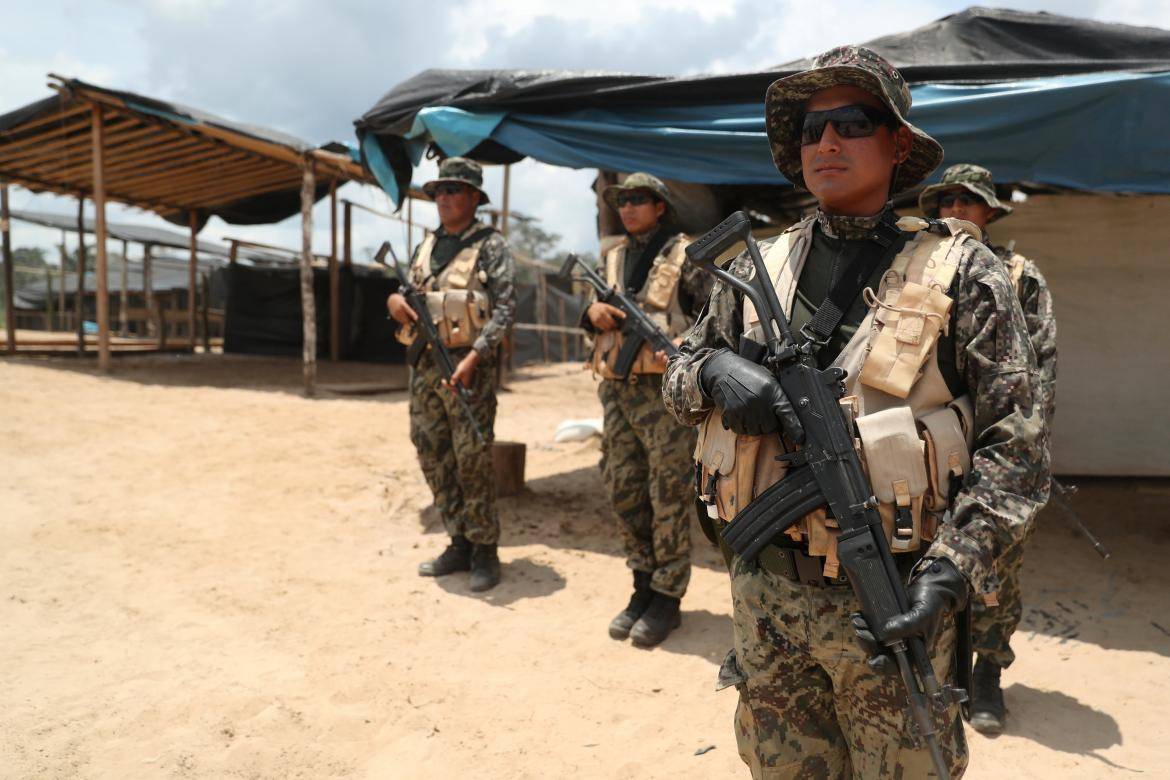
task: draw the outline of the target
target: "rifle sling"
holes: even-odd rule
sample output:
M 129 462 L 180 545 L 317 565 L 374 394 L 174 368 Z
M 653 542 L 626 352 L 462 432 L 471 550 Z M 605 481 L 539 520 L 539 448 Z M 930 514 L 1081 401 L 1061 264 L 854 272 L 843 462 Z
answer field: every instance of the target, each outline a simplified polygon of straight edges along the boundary
M 866 238 L 866 242 L 853 258 L 848 266 L 832 286 L 806 327 L 818 343 L 818 349 L 829 341 L 834 332 L 876 268 L 881 264 L 888 264 L 905 243 L 906 235 L 892 224 L 892 212 L 888 212 Z

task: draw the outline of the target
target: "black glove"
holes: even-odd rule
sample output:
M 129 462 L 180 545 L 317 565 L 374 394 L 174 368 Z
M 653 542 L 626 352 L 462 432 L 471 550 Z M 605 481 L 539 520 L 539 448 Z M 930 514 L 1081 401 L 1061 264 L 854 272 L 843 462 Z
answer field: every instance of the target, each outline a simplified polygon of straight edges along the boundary
M 896 666 L 885 652 L 884 643 L 894 639 L 923 636 L 928 646 L 936 637 L 944 615 L 962 610 L 966 604 L 968 596 L 968 583 L 951 561 L 939 557 L 929 562 L 912 581 L 907 591 L 910 610 L 887 620 L 880 633 L 880 640 L 861 614 L 856 612 L 851 617 L 857 643 L 869 657 L 868 664 L 878 673 L 896 673 Z
M 741 435 L 757 435 L 770 433 L 781 429 L 795 443 L 804 441 L 804 431 L 778 381 L 768 370 L 725 349 L 721 349 L 709 356 L 701 368 L 699 380 L 701 389 L 721 409 L 723 426 Z

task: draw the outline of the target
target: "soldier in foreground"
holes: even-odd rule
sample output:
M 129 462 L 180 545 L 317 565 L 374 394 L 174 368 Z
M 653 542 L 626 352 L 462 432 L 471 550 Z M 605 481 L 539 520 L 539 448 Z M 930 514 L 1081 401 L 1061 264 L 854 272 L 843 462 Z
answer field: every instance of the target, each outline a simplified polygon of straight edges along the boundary
M 446 386 L 431 349 L 419 349 L 410 376 L 410 433 L 424 474 L 451 541 L 443 553 L 418 567 L 421 576 L 439 576 L 470 570 L 470 589 L 478 592 L 493 588 L 501 579 L 498 552 L 499 525 L 495 507 L 495 487 L 491 451 L 497 402 L 494 383 L 498 345 L 513 321 L 515 308 L 514 265 L 504 236 L 476 219 L 476 209 L 489 201 L 482 187 L 482 170 L 477 162 L 454 156 L 440 162 L 438 178 L 425 184 L 423 189 L 437 204 L 441 226 L 418 245 L 411 262 L 408 282 L 426 294 L 427 305 L 456 366 L 450 385 Z M 410 346 L 418 336 L 412 327 L 417 317 L 402 295 L 393 293 L 386 302 L 391 316 L 401 324 L 399 339 Z M 482 435 L 481 441 L 451 386 L 466 387 L 470 411 Z
M 1032 261 L 1006 247 L 993 244 L 986 230 L 990 223 L 1012 212 L 1012 207 L 997 200 L 991 172 L 977 165 L 957 164 L 945 170 L 941 183 L 925 188 L 919 198 L 920 209 L 931 218 L 956 218 L 972 222 L 982 233 L 982 240 L 999 258 L 1008 272 L 1022 307 L 1039 372 L 1038 401 L 1047 425 L 1051 427 L 1055 406 L 1055 386 L 1057 357 L 1056 328 L 1051 295 L 1044 277 Z M 1010 666 L 1015 657 L 1009 642 L 1022 617 L 1019 573 L 1025 544 L 1018 544 L 995 562 L 1000 584 L 997 595 L 997 605 L 975 610 L 973 625 L 973 647 L 976 653 L 970 719 L 971 726 L 982 733 L 997 734 L 1003 730 L 1006 714 L 1000 680 L 1002 670 Z
M 998 588 L 993 562 L 1000 553 L 1023 539 L 1047 490 L 1048 473 L 1042 421 L 1033 412 L 1034 361 L 1022 313 L 1001 264 L 964 223 L 897 223 L 889 198 L 921 182 L 943 158 L 939 143 L 906 120 L 912 98 L 903 77 L 869 49 L 844 46 L 817 57 L 811 69 L 773 82 L 766 95 L 766 124 L 775 165 L 791 181 L 817 197 L 818 211 L 760 247 L 777 296 L 795 331 L 814 339 L 818 364 L 846 368 L 847 415 L 852 417 L 868 477 L 900 575 L 908 582 L 909 611 L 873 627 L 854 617 L 861 605 L 837 564 L 837 522 L 821 507 L 775 538 L 752 561 L 734 555 L 730 561 L 735 646 L 720 672 L 721 683 L 735 683 L 741 695 L 735 722 L 740 752 L 755 777 L 927 777 L 933 761 L 906 717 L 906 693 L 880 648 L 897 639 L 925 636 L 939 682 L 955 680 L 956 628 L 944 618 Z M 754 361 L 761 336 L 755 309 L 731 286 L 717 282 L 707 308 L 666 369 L 663 399 L 682 423 L 701 426 L 696 450 L 701 472 L 700 494 L 721 529 L 761 492 L 784 478 L 786 466 L 775 457 L 797 447 L 805 434 L 775 375 Z M 964 773 L 968 755 L 960 721 L 953 707 L 934 716 L 945 763 L 954 777 Z M 746 252 L 731 262 L 730 273 L 746 280 L 754 273 Z
M 612 305 L 595 299 L 582 315 L 581 326 L 595 336 L 591 367 L 602 379 L 598 390 L 604 413 L 602 470 L 614 510 L 618 517 L 628 566 L 633 572 L 634 589 L 628 605 L 609 623 L 609 636 L 646 647 L 660 644 L 680 622 L 680 603 L 690 579 L 690 520 L 694 510 L 691 454 L 695 430 L 678 424 L 662 406 L 662 377 L 666 356 L 645 344 L 625 376 L 618 376 L 616 362 L 624 341 L 620 329 L 624 313 Z M 617 212 L 628 235 L 605 254 L 600 272 L 608 284 L 628 294 L 670 339 L 677 339 L 693 323 L 711 288 L 707 275 L 685 262 L 686 235 L 673 233 L 666 227 L 673 213 L 667 188 L 658 178 L 645 173 L 633 173 L 621 184 L 605 188 L 603 200 Z

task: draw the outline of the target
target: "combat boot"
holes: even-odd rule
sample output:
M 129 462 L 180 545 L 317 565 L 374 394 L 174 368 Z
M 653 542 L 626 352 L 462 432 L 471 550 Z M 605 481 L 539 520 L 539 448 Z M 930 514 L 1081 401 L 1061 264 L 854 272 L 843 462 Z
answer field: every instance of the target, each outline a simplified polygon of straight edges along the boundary
M 979 655 L 975 664 L 973 674 L 973 698 L 970 710 L 969 724 L 977 731 L 983 734 L 996 735 L 1003 731 L 1006 713 L 1000 681 L 1002 668 L 991 661 Z
M 660 643 L 676 628 L 681 624 L 680 599 L 653 592 L 650 605 L 630 630 L 630 637 L 634 645 L 642 647 L 651 647 Z
M 501 571 L 497 551 L 497 544 L 476 544 L 472 546 L 470 568 L 470 589 L 475 592 L 480 592 L 488 590 L 496 586 L 500 582 Z
M 609 625 L 608 630 L 610 637 L 617 640 L 622 640 L 628 637 L 633 626 L 649 607 L 653 594 L 650 586 L 652 574 L 648 572 L 635 571 L 633 572 L 634 586 L 634 591 L 626 608 L 615 617 Z
M 453 536 L 448 547 L 436 558 L 419 565 L 418 570 L 420 576 L 436 577 L 471 569 L 472 545 L 463 535 Z

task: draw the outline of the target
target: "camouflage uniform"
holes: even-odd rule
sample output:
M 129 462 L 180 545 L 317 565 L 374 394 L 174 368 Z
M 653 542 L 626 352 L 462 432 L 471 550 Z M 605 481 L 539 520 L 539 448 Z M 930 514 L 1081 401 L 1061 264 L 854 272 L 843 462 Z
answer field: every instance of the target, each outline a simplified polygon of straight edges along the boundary
M 848 615 L 860 606 L 846 582 L 825 580 L 823 587 L 776 576 L 762 557 L 755 562 L 731 558 L 734 648 L 721 671 L 721 685 L 735 684 L 741 694 L 736 718 L 739 752 L 757 778 L 820 777 L 926 777 L 931 766 L 926 749 L 910 737 L 914 730 L 899 680 L 873 672 L 856 643 Z M 977 594 L 996 590 L 995 557 L 1025 537 L 1037 506 L 1035 497 L 1047 491 L 1047 457 L 1042 428 L 1032 410 L 1034 362 L 1022 313 L 1000 262 L 977 241 L 967 241 L 949 294 L 954 301 L 950 338 L 938 346 L 953 358 L 953 370 L 973 400 L 975 440 L 970 477 L 926 552 L 896 556 L 900 571 L 907 574 L 918 557 L 949 559 Z M 910 106 L 909 92 L 899 73 L 870 51 L 847 46 L 818 57 L 813 70 L 772 84 L 768 93 L 768 125 L 776 167 L 802 187 L 798 136 L 804 102 L 816 89 L 851 83 L 877 95 L 902 118 Z M 744 324 L 742 294 L 717 281 L 707 308 L 669 364 L 664 379 L 664 402 L 681 422 L 697 426 L 715 409 L 698 381 L 704 361 L 720 347 L 737 351 Z M 827 240 L 857 245 L 880 218 L 831 217 L 818 211 L 806 271 Z M 897 169 L 895 193 L 920 182 L 941 159 L 941 146 L 902 119 L 915 137 L 909 158 Z M 940 744 L 953 776 L 961 776 L 968 759 L 962 728 L 952 709 L 936 718 Z M 940 681 L 953 680 L 954 628 L 948 625 L 935 640 L 931 655 Z M 731 263 L 730 271 L 744 280 L 754 275 L 751 260 L 744 252 Z M 761 243 L 764 255 L 772 242 Z
M 985 231 L 983 241 L 998 256 L 1014 281 L 1038 367 L 1037 402 L 1047 426 L 1051 426 L 1055 409 L 1055 391 L 1057 356 L 1056 327 L 1051 294 L 1045 279 L 1033 261 L 1018 255 L 1010 248 L 993 244 Z M 974 605 L 976 614 L 972 626 L 974 651 L 1005 669 L 1016 659 L 1009 642 L 1023 615 L 1019 579 L 1019 572 L 1029 534 L 1022 543 L 1009 548 L 996 562 L 996 571 L 1000 582 L 995 606 Z M 990 170 L 971 164 L 957 164 L 946 169 L 939 184 L 926 188 L 920 196 L 920 207 L 929 216 L 938 217 L 938 195 L 960 185 L 979 197 L 994 209 L 988 223 L 1012 213 L 1012 207 L 998 200 Z
M 628 567 L 634 571 L 651 573 L 651 590 L 676 598 L 683 597 L 690 579 L 690 520 L 694 513 L 692 454 L 696 435 L 695 429 L 679 425 L 662 405 L 662 375 L 654 373 L 631 374 L 627 380 L 602 379 L 598 391 L 604 414 L 601 467 L 613 510 L 618 516 Z M 692 323 L 710 292 L 710 277 L 691 264 L 684 264 L 679 281 L 679 301 Z M 625 268 L 638 261 L 649 248 L 661 245 L 655 256 L 668 257 L 686 237 L 678 234 L 662 242 L 661 227 L 642 237 L 626 236 Z M 617 190 L 647 187 L 669 204 L 666 189 L 659 180 L 646 174 L 632 174 L 622 186 L 607 189 L 606 200 L 616 210 L 615 194 Z M 588 332 L 594 329 L 584 314 L 580 323 Z M 604 260 L 600 272 L 605 277 Z
M 494 379 L 497 347 L 513 321 L 515 308 L 514 266 L 505 238 L 495 231 L 480 245 L 476 268 L 491 300 L 491 317 L 471 348 L 450 350 L 455 365 L 474 348 L 482 355 L 468 392 L 470 406 L 486 442 L 480 445 L 456 396 L 441 385 L 441 374 L 429 349 L 423 352 L 410 375 L 410 434 L 424 474 L 450 537 L 464 536 L 475 545 L 495 544 L 500 536 L 495 506 L 495 485 L 491 449 L 496 406 Z M 475 221 L 457 236 L 448 235 L 442 227 L 438 228 L 431 260 L 431 271 L 437 273 L 453 256 L 462 241 L 485 229 L 483 222 Z

